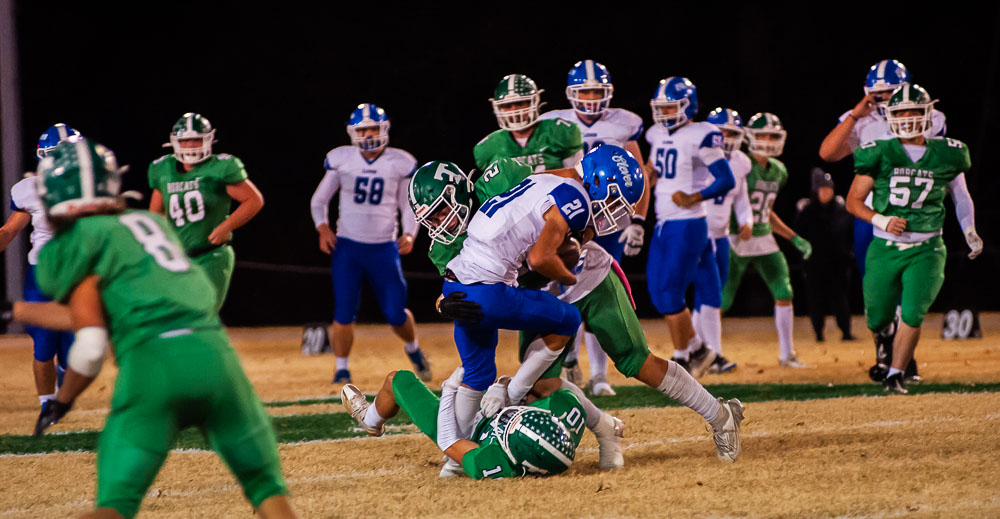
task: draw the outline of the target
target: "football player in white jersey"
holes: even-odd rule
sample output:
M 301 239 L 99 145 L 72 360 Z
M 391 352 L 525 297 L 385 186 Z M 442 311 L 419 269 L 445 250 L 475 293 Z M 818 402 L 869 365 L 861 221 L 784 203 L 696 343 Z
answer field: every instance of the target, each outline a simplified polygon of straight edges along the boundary
M 702 202 L 725 194 L 735 186 L 733 174 L 724 153 L 722 133 L 711 123 L 692 121 L 697 112 L 697 96 L 695 86 L 685 77 L 671 77 L 660 81 L 650 103 L 655 124 L 645 134 L 651 146 L 650 159 L 657 174 L 649 179 L 654 183 L 655 207 L 657 226 L 651 241 L 647 267 L 648 289 L 654 306 L 666 317 L 674 346 L 673 360 L 685 366 L 697 377 L 709 369 L 716 355 L 695 332 L 685 298 L 687 287 L 694 282 L 698 269 L 705 269 L 704 276 L 699 276 L 704 296 L 701 317 L 703 323 L 722 323 L 717 309 L 721 307 L 721 286 L 712 243 L 709 239 L 706 212 Z
M 23 292 L 25 302 L 42 302 L 49 301 L 38 287 L 35 276 L 35 268 L 40 250 L 52 236 L 52 230 L 46 217 L 44 208 L 37 194 L 35 178 L 30 177 L 17 182 L 11 189 L 11 214 L 0 230 L 0 251 L 4 251 L 28 224 L 32 225 L 30 240 L 32 247 L 28 255 L 28 268 L 25 278 Z M 74 340 L 73 333 L 54 331 L 27 325 L 26 330 L 33 340 L 33 375 L 43 415 L 49 402 L 55 398 L 56 389 L 61 383 L 66 367 L 68 351 Z M 60 142 L 80 133 L 65 124 L 58 123 L 46 130 L 40 137 L 35 156 L 40 160 Z
M 610 144 L 626 149 L 645 166 L 637 141 L 643 133 L 643 119 L 633 112 L 623 109 L 610 107 L 614 89 L 608 70 L 604 65 L 593 60 L 583 60 L 575 64 L 568 74 L 566 96 L 572 106 L 571 109 L 552 110 L 541 115 L 540 119 L 562 119 L 575 124 L 579 128 L 583 142 L 584 153 L 602 144 Z M 644 238 L 643 224 L 648 210 L 649 194 L 647 189 L 636 205 L 632 221 L 625 229 L 605 236 L 596 237 L 594 241 L 605 249 L 619 263 L 623 255 L 634 256 L 641 250 Z M 606 378 L 607 357 L 593 333 L 582 331 L 577 336 L 577 342 L 567 358 L 568 369 L 574 366 L 580 339 L 584 338 L 590 361 L 590 379 L 588 386 L 591 392 L 598 395 L 615 395 Z
M 353 145 L 337 147 L 327 154 L 324 165 L 327 172 L 311 199 L 311 213 L 319 235 L 319 248 L 331 255 L 335 307 L 332 331 L 336 368 L 333 383 L 338 384 L 351 382 L 348 359 L 353 344 L 354 323 L 360 302 L 361 282 L 365 278 L 374 290 L 383 313 L 395 334 L 404 341 L 405 351 L 422 381 L 431 380 L 430 365 L 418 345 L 414 317 L 406 307 L 407 289 L 401 268 L 400 256 L 411 252 L 418 227 L 407 199 L 409 181 L 417 166 L 415 158 L 405 151 L 388 146 L 390 122 L 384 110 L 372 104 L 361 104 L 351 114 L 346 128 Z M 330 199 L 339 191 L 340 195 L 336 235 L 330 228 L 328 214 Z M 402 235 L 397 238 L 397 213 L 402 222 Z
M 751 168 L 750 158 L 740 150 L 745 134 L 741 118 L 735 110 L 719 107 L 709 114 L 706 121 L 715 125 L 723 135 L 723 147 L 735 180 L 735 187 L 727 193 L 704 203 L 707 214 L 709 239 L 714 243 L 716 260 L 721 286 L 725 285 L 729 272 L 729 258 L 730 250 L 729 231 L 731 223 L 731 216 L 735 216 L 739 236 L 744 240 L 749 239 L 752 232 L 752 212 L 747 192 L 746 177 Z M 692 320 L 696 331 L 718 355 L 709 371 L 715 373 L 723 373 L 736 369 L 736 363 L 723 357 L 721 347 L 721 324 L 708 320 L 715 317 L 718 309 L 705 304 L 702 287 L 710 286 L 710 283 L 695 279 L 695 298 Z M 708 306 L 709 319 L 701 319 L 701 309 Z M 707 270 L 699 269 L 699 276 Z

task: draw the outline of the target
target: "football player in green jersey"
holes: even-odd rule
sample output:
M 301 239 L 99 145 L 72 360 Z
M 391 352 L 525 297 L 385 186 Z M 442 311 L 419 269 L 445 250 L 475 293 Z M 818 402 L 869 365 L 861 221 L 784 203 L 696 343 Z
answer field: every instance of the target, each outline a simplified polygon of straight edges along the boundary
M 847 210 L 874 226 L 874 239 L 866 254 L 863 287 L 868 328 L 876 335 L 893 323 L 897 302 L 901 307 L 900 323 L 893 344 L 891 365 L 883 382 L 885 391 L 905 394 L 904 371 L 916 348 L 923 319 L 943 284 L 946 249 L 941 235 L 945 216 L 944 197 L 950 190 L 970 252 L 968 257 L 975 258 L 982 250 L 983 244 L 975 229 L 974 208 L 969 197 L 964 174 L 971 166 L 969 150 L 963 142 L 950 138 L 927 138 L 923 135 L 931 126 L 934 101 L 924 89 L 917 85 L 904 84 L 893 92 L 886 108 L 886 117 L 890 130 L 897 138 L 866 142 L 854 151 L 855 177 L 847 197 Z M 873 192 L 873 208 L 866 207 L 863 200 Z
M 542 476 L 559 474 L 567 470 L 574 460 L 586 419 L 586 410 L 571 390 L 560 389 L 525 406 L 512 406 L 504 408 L 491 417 L 478 414 L 471 439 L 460 439 L 454 406 L 464 371 L 460 366 L 443 384 L 440 400 L 409 371 L 393 371 L 388 374 L 373 403 L 369 404 L 360 390 L 352 384 L 345 385 L 341 393 L 343 405 L 355 420 L 372 436 L 381 436 L 384 432 L 384 424 L 402 408 L 420 430 L 438 445 L 447 457 L 460 465 L 465 474 L 474 479 L 493 479 L 533 475 Z
M 14 306 L 15 316 L 29 324 L 75 329 L 75 341 L 69 353 L 67 374 L 50 409 L 39 417 L 35 430 L 36 437 L 70 410 L 76 397 L 89 386 L 100 371 L 109 346 L 113 343 L 118 372 L 110 410 L 97 447 L 97 510 L 85 517 L 133 517 L 182 428 L 198 426 L 240 482 L 247 498 L 263 517 L 292 517 L 271 422 L 240 365 L 215 311 L 214 290 L 203 270 L 192 266 L 173 230 L 162 217 L 151 212 L 126 210 L 119 195 L 121 171 L 111 150 L 77 136 L 61 143 L 39 164 L 38 193 L 56 233 L 40 254 L 37 279 L 43 292 L 68 306 L 45 302 L 45 320 L 33 320 L 24 303 Z
M 732 253 L 730 257 L 730 275 L 724 286 L 721 311 L 725 312 L 731 307 L 743 275 L 749 266 L 753 264 L 767 285 L 775 301 L 774 315 L 779 341 L 779 364 L 783 367 L 801 368 L 806 366 L 797 360 L 792 337 L 794 320 L 793 295 L 787 262 L 772 234 L 776 234 L 791 241 L 806 259 L 811 255 L 811 244 L 792 230 L 771 210 L 780 189 L 787 181 L 788 173 L 784 164 L 776 158 L 782 154 L 787 131 L 775 114 L 764 112 L 752 116 L 746 126 L 752 163 L 751 172 L 746 176 L 747 188 L 753 215 L 752 236 L 748 240 L 740 239 L 734 222 L 731 231 Z
M 228 290 L 235 261 L 234 251 L 230 245 L 233 231 L 249 222 L 263 207 L 263 196 L 248 178 L 242 161 L 233 155 L 212 153 L 215 131 L 208 119 L 196 113 L 185 113 L 172 127 L 169 146 L 173 147 L 173 154 L 165 155 L 154 161 L 148 168 L 148 179 L 152 192 L 149 211 L 167 215 L 169 221 L 180 237 L 186 254 L 198 265 L 204 269 L 215 289 L 217 310 L 221 308 Z M 235 211 L 229 213 L 231 199 L 239 204 Z
M 494 97 L 490 100 L 500 128 L 490 134 L 478 143 L 473 150 L 477 169 L 483 171 L 492 163 L 501 158 L 513 158 L 537 171 L 571 168 L 583 157 L 583 142 L 579 128 L 573 123 L 558 118 L 539 120 L 540 90 L 532 80 L 523 74 L 513 74 L 504 77 L 497 86 Z

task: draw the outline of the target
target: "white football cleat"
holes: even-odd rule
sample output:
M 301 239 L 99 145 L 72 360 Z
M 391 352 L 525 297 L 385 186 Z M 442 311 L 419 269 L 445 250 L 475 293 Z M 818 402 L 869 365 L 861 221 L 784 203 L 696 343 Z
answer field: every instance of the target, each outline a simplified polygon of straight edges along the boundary
M 578 361 L 570 362 L 565 362 L 561 374 L 561 378 L 565 379 L 578 387 L 584 387 L 584 382 L 583 373 Z
M 741 452 L 740 426 L 743 419 L 744 406 L 738 399 L 724 400 L 718 398 L 722 407 L 721 412 L 729 414 L 720 429 L 713 428 L 713 439 L 717 448 L 717 456 L 721 461 L 730 462 L 736 462 Z
M 588 383 L 587 388 L 591 395 L 600 396 L 615 396 L 616 393 L 607 381 L 605 374 L 592 377 L 591 378 Z
M 779 366 L 786 368 L 809 368 L 813 366 L 811 366 L 803 363 L 798 360 L 797 356 L 793 355 L 786 360 L 779 360 Z
M 354 384 L 345 384 L 342 389 L 341 393 L 342 403 L 347 411 L 369 435 L 376 436 L 380 436 L 384 434 L 384 423 L 376 428 L 371 427 L 364 423 L 364 418 L 370 405 L 367 401 L 363 393 Z
M 624 461 L 621 441 L 624 436 L 624 423 L 619 419 L 603 411 L 600 421 L 592 430 L 598 442 L 599 448 L 599 468 L 603 471 L 608 471 L 620 468 L 624 465 Z

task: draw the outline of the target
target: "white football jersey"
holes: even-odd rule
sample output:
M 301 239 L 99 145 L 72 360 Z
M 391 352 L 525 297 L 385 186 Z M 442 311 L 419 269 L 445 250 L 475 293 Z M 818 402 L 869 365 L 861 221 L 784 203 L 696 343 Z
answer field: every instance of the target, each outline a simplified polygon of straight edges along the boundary
M 589 126 L 582 120 L 574 109 L 566 109 L 549 111 L 541 115 L 539 119 L 550 119 L 559 118 L 576 124 L 580 130 L 584 145 L 584 153 L 602 144 L 610 144 L 624 148 L 626 142 L 637 141 L 642 134 L 643 124 L 641 117 L 630 111 L 617 108 L 609 108 L 600 118 Z
M 410 179 L 417 168 L 417 161 L 412 155 L 398 148 L 386 147 L 374 161 L 370 162 L 363 157 L 359 149 L 353 146 L 340 146 L 327 153 L 325 161 L 326 173 L 311 199 L 311 212 L 316 227 L 328 222 L 329 203 L 334 194 L 340 189 L 337 236 L 364 243 L 382 243 L 395 240 L 397 236 L 397 212 L 401 213 L 403 232 L 415 235 L 418 227 L 408 201 L 408 188 Z
M 544 213 L 554 206 L 558 207 L 572 231 L 582 231 L 590 221 L 590 200 L 578 181 L 553 175 L 535 173 L 510 190 L 487 200 L 474 215 L 468 227 L 467 236 L 459 255 L 450 261 L 447 266 L 462 284 L 484 283 L 488 284 L 499 283 L 516 286 L 518 270 L 525 260 L 530 249 L 536 243 L 545 224 Z
M 704 202 L 707 214 L 709 238 L 715 239 L 727 236 L 729 232 L 730 216 L 734 208 L 739 225 L 752 223 L 752 213 L 747 192 L 746 177 L 751 169 L 751 163 L 749 157 L 740 150 L 734 150 L 728 159 L 730 167 L 734 176 L 735 186 L 724 195 Z
M 657 172 L 657 178 L 654 190 L 656 219 L 658 223 L 671 220 L 702 218 L 707 215 L 702 203 L 691 207 L 685 208 L 676 205 L 671 198 L 674 192 L 681 191 L 689 194 L 697 192 L 711 184 L 714 178 L 700 157 L 699 151 L 703 148 L 722 148 L 723 136 L 716 126 L 706 122 L 690 122 L 671 132 L 662 124 L 653 125 L 646 133 L 646 140 L 651 145 L 650 160 Z
M 604 281 L 611 270 L 611 266 L 614 259 L 604 248 L 594 242 L 590 241 L 583 245 L 579 261 L 572 271 L 577 281 L 574 285 L 565 286 L 557 281 L 551 281 L 545 289 L 562 301 L 572 304 L 585 297 Z
M 15 184 L 11 189 L 11 209 L 27 212 L 31 217 L 32 230 L 30 236 L 32 247 L 28 255 L 28 262 L 32 265 L 37 265 L 39 252 L 47 241 L 52 237 L 52 230 L 45 214 L 44 207 L 36 191 L 36 179 L 32 177 L 23 179 Z
M 887 121 L 874 110 L 856 122 L 847 140 L 852 151 L 856 150 L 861 144 L 871 141 L 891 139 L 896 137 L 890 131 Z M 924 136 L 928 138 L 943 137 L 946 132 L 946 121 L 943 113 L 935 109 L 932 112 L 932 127 Z M 839 117 L 840 122 L 847 118 L 850 110 Z

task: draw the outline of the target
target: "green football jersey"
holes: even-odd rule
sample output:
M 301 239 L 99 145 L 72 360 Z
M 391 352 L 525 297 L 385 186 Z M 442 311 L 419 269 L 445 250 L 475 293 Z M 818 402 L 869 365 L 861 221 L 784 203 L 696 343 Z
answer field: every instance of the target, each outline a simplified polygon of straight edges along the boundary
M 960 174 L 969 170 L 971 163 L 968 147 L 961 141 L 950 138 L 925 140 L 926 151 L 918 161 L 913 162 L 898 139 L 873 141 L 862 144 L 854 153 L 855 173 L 874 178 L 873 209 L 883 215 L 907 219 L 906 232 L 935 233 L 942 229 L 945 218 L 944 200 L 947 192 L 947 184 Z
M 522 464 L 513 462 L 505 453 L 497 437 L 497 432 L 492 425 L 494 417 L 482 419 L 477 425 L 471 438 L 481 445 L 463 455 L 462 467 L 469 476 L 475 479 L 516 477 L 525 475 L 528 471 Z M 569 432 L 574 445 L 578 446 L 581 440 L 586 420 L 585 410 L 575 395 L 570 390 L 560 389 L 548 397 L 535 401 L 530 406 L 548 410 L 564 424 Z
M 65 301 L 80 282 L 92 275 L 97 275 L 111 340 L 115 347 L 115 354 L 120 360 L 132 349 L 171 332 L 222 327 L 215 309 L 215 291 L 202 269 L 193 266 L 184 254 L 177 236 L 162 216 L 146 211 L 127 211 L 120 214 L 83 217 L 66 227 L 58 229 L 41 251 L 36 272 L 38 285 L 44 293 L 56 301 Z
M 770 215 L 779 190 L 787 182 L 788 173 L 784 164 L 776 158 L 768 158 L 768 168 L 761 167 L 755 159 L 751 158 L 752 167 L 746 178 L 749 199 L 753 216 L 752 235 L 756 237 L 771 235 L 772 231 L 770 223 Z M 730 234 L 737 234 L 740 229 L 733 214 L 730 220 Z
M 214 247 L 208 240 L 210 233 L 228 217 L 232 199 L 226 192 L 226 186 L 247 180 L 248 177 L 241 159 L 227 154 L 213 155 L 186 173 L 172 154 L 157 159 L 149 166 L 148 173 L 149 186 L 161 193 L 167 216 L 180 238 L 186 252 L 193 257 Z
M 540 171 L 564 168 L 563 161 L 582 151 L 583 143 L 579 128 L 573 123 L 558 118 L 554 119 L 539 120 L 535 125 L 533 132 L 523 148 L 508 130 L 495 130 L 476 145 L 474 150 L 475 166 L 484 172 L 491 163 L 503 158 L 512 158 L 531 167 L 535 172 Z
M 532 168 L 514 159 L 502 158 L 491 163 L 488 167 L 484 169 L 482 174 L 475 182 L 474 186 L 477 204 L 473 209 L 473 215 L 480 205 L 492 197 L 508 191 L 532 174 Z M 444 275 L 446 265 L 460 253 L 466 236 L 464 233 L 450 244 L 443 244 L 433 240 L 428 255 L 441 274 Z

